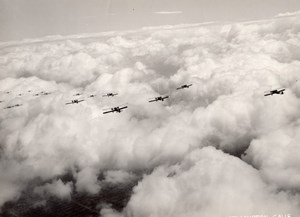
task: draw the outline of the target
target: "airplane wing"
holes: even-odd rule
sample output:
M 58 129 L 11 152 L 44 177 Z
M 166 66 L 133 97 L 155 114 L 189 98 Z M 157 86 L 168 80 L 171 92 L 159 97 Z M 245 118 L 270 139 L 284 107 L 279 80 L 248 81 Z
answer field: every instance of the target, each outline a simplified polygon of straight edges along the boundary
M 178 90 L 182 89 L 184 87 L 177 87 L 179 88 L 175 88 Z
M 64 103 L 67 105 L 70 104 L 73 104 L 73 102 Z
M 124 106 L 119 108 L 121 110 L 127 108 L 128 108 L 128 106 Z
M 271 93 L 267 93 L 269 94 L 265 94 L 264 96 L 269 96 L 274 94 Z
M 106 111 L 102 113 L 104 114 L 111 113 L 115 111 L 111 110 L 110 111 Z
M 156 102 L 158 100 L 155 99 L 153 99 L 149 101 L 147 102 Z
M 78 103 L 84 101 L 83 99 L 79 100 L 78 99 Z
M 164 96 L 166 97 L 162 97 L 162 99 L 166 99 L 170 97 L 168 96 Z

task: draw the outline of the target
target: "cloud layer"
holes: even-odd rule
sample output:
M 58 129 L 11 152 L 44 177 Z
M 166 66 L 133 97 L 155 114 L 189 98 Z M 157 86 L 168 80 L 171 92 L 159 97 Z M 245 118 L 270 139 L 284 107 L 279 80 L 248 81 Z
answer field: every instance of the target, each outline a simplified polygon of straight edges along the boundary
M 76 40 L 65 40 L 7 47 L 0 50 L 0 86 L 2 107 L 20 103 L 20 107 L 2 110 L 0 114 L 0 141 L 1 147 L 0 174 L 7 174 L 0 177 L 0 207 L 10 200 L 17 200 L 30 183 L 38 179 L 41 183 L 35 188 L 34 193 L 46 198 L 50 195 L 62 199 L 69 200 L 73 191 L 92 195 L 100 193 L 105 182 L 116 186 L 136 179 L 135 171 L 141 171 L 147 173 L 135 188 L 128 204 L 120 214 L 109 206 L 102 207 L 101 216 L 213 216 L 290 213 L 295 215 L 300 213 L 299 206 L 299 154 L 300 88 L 298 82 L 300 65 L 299 38 L 300 26 L 299 17 L 293 16 L 269 21 L 235 24 L 202 26 L 176 29 L 148 30 L 120 35 L 115 34 L 105 37 Z M 129 108 L 120 114 L 102 115 L 102 109 L 126 104 Z M 264 97 L 264 92 L 281 87 L 286 88 L 286 94 Z M 159 95 L 170 95 L 166 102 L 148 103 L 148 99 Z M 74 182 L 64 182 L 59 178 L 67 173 L 73 174 Z M 115 98 L 102 98 L 102 94 L 113 91 L 120 93 Z M 86 99 L 81 104 L 65 105 L 68 101 L 78 98 Z M 192 87 L 180 91 L 175 88 L 185 83 L 193 83 Z M 33 96 L 42 91 L 52 92 L 49 96 Z M 91 94 L 96 94 L 95 98 L 87 98 Z

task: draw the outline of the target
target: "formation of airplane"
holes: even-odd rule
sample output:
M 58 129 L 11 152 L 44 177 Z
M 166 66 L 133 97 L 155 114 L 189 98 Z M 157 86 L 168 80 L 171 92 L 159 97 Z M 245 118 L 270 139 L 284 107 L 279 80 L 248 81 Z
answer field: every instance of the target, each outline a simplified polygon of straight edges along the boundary
M 118 107 L 113 107 L 108 109 L 103 112 L 103 114 L 114 113 L 114 112 L 119 113 L 120 113 L 125 109 L 129 107 L 127 106 L 116 106 Z M 284 94 L 285 88 L 280 88 L 272 90 L 271 90 L 264 94 L 264 96 L 271 96 L 275 94 Z M 163 101 L 169 98 L 169 94 L 164 96 L 158 96 L 147 101 L 150 103 L 150 102 L 154 102 Z M 75 104 L 85 101 L 85 100 L 81 98 L 82 99 L 74 99 L 70 101 L 65 103 L 66 105 Z M 184 84 L 176 88 L 176 90 L 179 90 L 191 87 L 193 85 L 191 84 Z M 103 95 L 101 96 L 104 97 L 113 97 L 119 94 L 117 93 L 110 92 Z M 33 95 L 33 96 L 48 95 L 52 92 L 48 92 L 42 91 Z M 16 105 L 11 105 L 4 108 L 5 109 L 10 109 L 12 108 L 21 106 L 23 104 L 14 104 Z M 96 94 L 91 94 L 85 97 L 90 98 L 96 97 Z M 72 96 L 81 96 L 84 94 L 80 93 L 76 93 L 76 94 Z M 10 91 L 5 91 L 7 92 L 2 92 L 8 94 L 12 92 Z M 18 96 L 22 96 L 22 93 L 19 93 Z M 0 104 L 1 103 L 5 102 L 2 100 L 0 100 Z M 30 90 L 26 91 L 29 92 L 33 92 Z
M 103 114 L 112 113 L 114 112 L 121 113 L 123 109 L 129 108 L 127 107 L 129 106 L 125 106 L 121 107 L 117 106 L 118 107 L 114 107 L 107 110 L 103 112 Z
M 168 96 L 157 96 L 159 97 L 155 97 L 155 98 L 148 101 L 148 102 L 152 102 L 163 101 L 168 98 L 170 97 Z
M 85 100 L 81 99 L 79 100 L 77 99 L 73 100 L 71 102 L 67 102 L 66 105 L 71 104 L 77 104 Z
M 271 96 L 275 94 L 279 94 L 283 95 L 285 90 L 284 88 L 280 89 L 276 89 L 269 91 L 270 92 L 264 95 L 265 96 L 270 96 L 271 94 Z
M 192 84 L 185 84 L 177 88 L 176 89 L 178 90 L 186 88 L 190 88 L 188 87 L 192 86 Z

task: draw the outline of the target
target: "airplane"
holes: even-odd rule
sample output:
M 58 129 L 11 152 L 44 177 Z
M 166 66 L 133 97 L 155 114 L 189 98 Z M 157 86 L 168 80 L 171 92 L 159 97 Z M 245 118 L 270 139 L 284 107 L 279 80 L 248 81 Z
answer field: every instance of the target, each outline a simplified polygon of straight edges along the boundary
M 277 89 L 269 91 L 270 92 L 266 94 L 263 96 L 267 96 L 275 94 L 284 94 L 285 89 Z
M 77 104 L 85 100 L 81 99 L 81 100 L 76 99 L 74 100 L 73 100 L 70 102 L 66 103 L 66 105 L 70 104 L 74 104 L 77 103 Z
M 50 95 L 52 93 L 50 92 L 43 92 L 42 95 Z
M 176 89 L 178 90 L 186 88 L 190 88 L 188 87 L 192 86 L 192 84 L 185 84 L 177 88 Z
M 21 106 L 23 104 L 16 104 L 14 105 L 5 107 L 4 109 L 8 109 Z
M 105 97 L 112 97 L 116 95 L 118 95 L 118 93 L 108 93 L 102 96 Z
M 170 97 L 168 96 L 158 96 L 160 97 L 155 97 L 155 98 L 148 101 L 149 102 L 163 101 L 168 98 Z
M 83 95 L 81 93 L 77 93 L 72 96 L 78 96 Z
M 88 98 L 92 98 L 97 96 L 93 94 L 92 94 L 88 96 L 90 97 Z
M 121 107 L 115 107 L 111 108 L 106 111 L 103 112 L 103 114 L 111 113 L 115 112 L 120 113 L 122 112 L 122 109 L 124 109 L 128 108 L 128 106 L 125 106 Z
M 32 95 L 34 96 L 39 96 L 38 92 L 37 94 Z

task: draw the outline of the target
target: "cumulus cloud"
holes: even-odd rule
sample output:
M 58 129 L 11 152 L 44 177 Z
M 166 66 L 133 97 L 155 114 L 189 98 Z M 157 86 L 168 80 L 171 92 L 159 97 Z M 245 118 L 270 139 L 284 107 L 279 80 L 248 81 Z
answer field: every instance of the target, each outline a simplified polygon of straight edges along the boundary
M 142 182 L 135 188 L 134 194 L 128 204 L 126 211 L 127 216 L 199 216 L 200 213 L 205 216 L 242 216 L 246 214 L 260 214 L 271 215 L 275 213 L 288 213 L 295 215 L 300 211 L 298 205 L 299 196 L 293 197 L 285 193 L 278 193 L 273 189 L 261 180 L 259 172 L 237 158 L 225 154 L 211 147 L 207 147 L 200 150 L 194 151 L 189 155 L 178 165 L 170 167 L 159 167 L 150 175 L 144 178 Z
M 100 184 L 97 179 L 97 172 L 90 168 L 85 168 L 77 174 L 77 178 L 76 187 L 77 191 L 82 192 L 86 192 L 91 194 L 95 194 L 99 192 L 101 188 L 100 185 Z
M 106 171 L 105 173 L 105 177 L 104 182 L 110 183 L 112 184 L 116 184 L 129 182 L 133 180 L 134 179 L 136 179 L 136 175 L 131 173 L 129 173 L 125 171 L 117 170 L 119 171 Z
M 34 192 L 39 195 L 44 196 L 44 194 L 49 194 L 61 199 L 69 199 L 72 191 L 72 184 L 73 183 L 69 182 L 65 184 L 59 179 L 60 180 L 55 180 L 51 182 L 53 183 L 48 183 L 42 186 L 35 187 Z
M 0 114 L 0 172 L 7 175 L 0 177 L 0 201 L 0 206 L 11 200 L 17 200 L 30 183 L 40 181 L 35 191 L 46 197 L 50 194 L 59 198 L 70 198 L 73 192 L 91 195 L 101 194 L 103 186 L 108 183 L 114 186 L 137 181 L 136 173 L 146 173 L 138 185 L 123 212 L 119 213 L 112 208 L 101 209 L 102 215 L 113 216 L 123 215 L 132 216 L 149 216 L 155 212 L 155 216 L 178 215 L 197 216 L 201 215 L 214 216 L 224 213 L 231 215 L 256 213 L 260 211 L 298 213 L 299 194 L 298 159 L 299 130 L 300 88 L 298 83 L 300 66 L 299 39 L 300 23 L 296 16 L 269 21 L 220 25 L 193 26 L 165 29 L 149 29 L 123 34 L 113 33 L 96 38 L 82 38 L 5 46 L 0 50 L 0 92 L 1 108 L 16 104 L 22 106 L 10 109 L 3 109 Z M 102 109 L 127 104 L 128 108 L 120 114 L 102 115 Z M 265 92 L 280 87 L 286 88 L 285 94 L 263 97 Z M 149 98 L 167 94 L 170 98 L 163 102 L 148 103 Z M 193 83 L 192 88 L 181 90 L 175 89 L 185 83 Z M 85 99 L 80 104 L 66 105 L 71 99 Z M 118 96 L 111 98 L 101 96 L 108 92 L 119 92 Z M 65 182 L 62 177 L 69 173 L 74 180 Z M 34 95 L 42 91 L 52 92 L 48 95 Z M 96 94 L 94 98 L 87 98 L 91 94 Z M 240 202 L 240 208 L 232 207 Z

